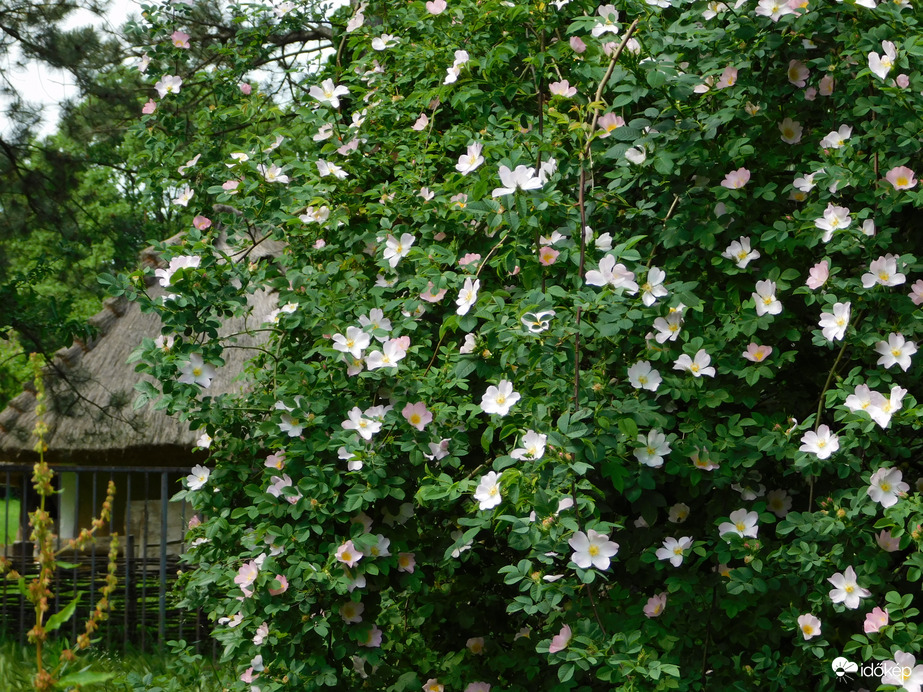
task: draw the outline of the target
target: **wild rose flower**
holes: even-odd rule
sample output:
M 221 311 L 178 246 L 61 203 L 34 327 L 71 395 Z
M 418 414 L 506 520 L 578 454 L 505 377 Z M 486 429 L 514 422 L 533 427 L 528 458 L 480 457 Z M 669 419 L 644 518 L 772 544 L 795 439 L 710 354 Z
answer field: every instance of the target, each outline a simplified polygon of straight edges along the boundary
M 825 424 L 818 427 L 817 431 L 809 431 L 804 434 L 801 439 L 802 444 L 798 451 L 800 451 L 815 455 L 819 459 L 823 460 L 828 458 L 839 449 L 838 437 L 831 433 L 829 426 Z
M 858 586 L 856 573 L 851 565 L 842 573 L 837 573 L 826 580 L 835 587 L 828 594 L 833 603 L 843 603 L 846 608 L 853 610 L 859 607 L 861 599 L 871 596 L 871 592 L 864 588 Z
M 878 534 L 876 536 L 876 541 L 880 548 L 887 552 L 895 552 L 900 549 L 900 539 L 893 536 L 889 530 L 883 530 Z
M 826 283 L 829 277 L 829 265 L 827 260 L 824 260 L 817 264 L 809 270 L 809 277 L 806 281 L 806 285 L 812 290 L 816 290 Z
M 879 607 L 875 607 L 871 612 L 867 614 L 865 621 L 863 625 L 863 630 L 866 634 L 879 632 L 881 628 L 889 624 L 889 617 L 887 611 L 883 610 Z
M 477 279 L 472 280 L 469 276 L 465 281 L 463 286 L 456 301 L 458 307 L 456 311 L 457 315 L 466 315 L 472 306 L 476 303 L 481 281 Z
M 882 670 L 886 671 L 881 678 L 881 684 L 886 685 L 893 685 L 901 687 L 908 692 L 917 692 L 923 685 L 923 665 L 917 665 L 915 655 L 897 649 L 894 653 L 894 659 L 882 663 Z
M 829 341 L 843 340 L 849 322 L 850 314 L 850 303 L 838 303 L 834 304 L 832 313 L 822 312 L 819 324 L 822 330 L 823 336 Z
M 800 630 L 805 640 L 810 639 L 821 634 L 821 622 L 816 616 L 809 614 L 803 614 L 798 617 L 797 622 Z
M 738 71 L 737 67 L 727 66 L 715 85 L 716 90 L 724 89 L 732 86 L 737 83 Z M 749 180 L 749 171 L 747 177 Z
M 849 215 L 849 209 L 844 207 L 829 203 L 822 217 L 815 219 L 815 226 L 825 232 L 821 239 L 824 243 L 828 242 L 832 239 L 834 232 L 847 228 L 851 224 L 852 219 Z
M 259 573 L 259 567 L 255 561 L 251 561 L 242 565 L 234 579 L 234 583 L 240 587 L 246 597 L 252 596 L 253 590 L 249 588 L 256 579 Z
M 366 366 L 368 370 L 373 370 L 385 367 L 398 369 L 398 362 L 406 356 L 407 349 L 402 338 L 392 339 L 385 342 L 381 351 L 374 351 L 366 356 Z
M 490 385 L 481 399 L 480 407 L 484 413 L 493 414 L 504 416 L 508 414 L 512 406 L 516 404 L 522 396 L 513 390 L 513 384 L 507 380 L 501 380 L 497 386 Z
M 268 593 L 272 596 L 277 596 L 287 591 L 289 585 L 287 578 L 283 575 L 275 575 L 275 581 L 279 582 L 279 587 L 275 588 L 269 586 Z
M 500 477 L 498 473 L 491 471 L 480 478 L 478 485 L 474 493 L 474 497 L 479 503 L 479 510 L 488 510 L 497 506 L 502 502 L 502 498 L 499 481 Z
M 818 93 L 822 96 L 829 96 L 833 93 L 835 85 L 835 79 L 830 75 L 826 75 L 820 79 L 818 86 Z
M 634 450 L 633 454 L 637 458 L 640 463 L 653 468 L 658 468 L 662 466 L 664 462 L 664 457 L 670 454 L 671 448 L 665 434 L 659 430 L 655 429 L 648 432 L 646 437 L 643 435 L 638 435 L 637 439 L 643 446 Z
M 793 503 L 792 499 L 785 490 L 776 489 L 767 493 L 766 498 L 766 506 L 767 510 L 773 513 L 779 518 L 784 518 L 791 509 Z
M 899 333 L 890 333 L 887 342 L 883 341 L 877 342 L 875 349 L 881 356 L 877 362 L 878 365 L 882 365 L 886 368 L 891 368 L 894 364 L 900 366 L 902 370 L 906 372 L 909 368 L 911 364 L 911 356 L 917 352 L 917 347 L 915 343 L 911 341 L 906 341 L 905 337 Z
M 380 36 L 372 39 L 371 44 L 372 48 L 377 51 L 383 51 L 398 44 L 398 40 L 396 36 L 388 34 L 383 34 Z
M 749 170 L 745 168 L 740 168 L 736 170 L 729 172 L 721 183 L 721 186 L 730 189 L 739 189 L 743 187 L 749 182 L 751 175 Z
M 885 508 L 891 507 L 897 504 L 900 494 L 909 492 L 910 485 L 902 481 L 902 473 L 899 469 L 882 467 L 875 471 L 870 478 L 870 485 L 867 491 L 868 496 L 875 502 L 879 503 Z
M 567 542 L 574 551 L 571 556 L 571 560 L 581 569 L 588 569 L 592 567 L 602 570 L 607 570 L 610 565 L 610 559 L 618 553 L 619 545 L 609 539 L 608 535 L 590 529 L 585 533 L 577 530 Z
M 746 351 L 742 354 L 743 358 L 756 363 L 762 362 L 771 354 L 773 350 L 771 346 L 763 345 L 759 345 L 755 343 L 750 343 L 748 346 Z
M 532 333 L 540 333 L 548 329 L 550 325 L 550 320 L 557 314 L 552 310 L 547 311 L 542 311 L 534 313 L 527 313 L 522 316 L 521 321 L 528 331 Z
M 189 40 L 190 36 L 184 32 L 176 29 L 171 35 L 171 41 L 175 48 L 188 49 L 190 48 Z
M 842 148 L 847 140 L 851 137 L 852 127 L 844 124 L 836 131 L 832 131 L 820 141 L 820 146 L 823 148 L 837 149 Z
M 553 637 L 548 649 L 549 653 L 556 653 L 562 651 L 567 647 L 572 636 L 572 630 L 568 625 L 564 625 L 561 629 L 558 634 Z
M 751 249 L 751 242 L 749 237 L 741 237 L 736 241 L 732 241 L 722 254 L 722 256 L 735 262 L 736 266 L 740 268 L 745 268 L 749 262 L 760 257 L 760 252 Z
M 657 343 L 664 343 L 667 341 L 675 341 L 678 337 L 681 330 L 682 321 L 682 315 L 680 311 L 670 313 L 665 317 L 659 317 L 654 321 L 653 326 L 658 332 L 654 337 Z
M 417 131 L 421 131 L 425 129 L 429 123 L 429 118 L 426 113 L 422 113 L 412 126 L 411 129 Z
M 911 293 L 908 295 L 913 303 L 918 306 L 923 304 L 923 280 L 917 280 L 911 287 Z
M 650 391 L 656 391 L 662 381 L 661 376 L 658 371 L 654 369 L 649 361 L 639 361 L 628 368 L 627 374 L 631 385 L 637 389 L 646 389 Z
M 658 559 L 669 561 L 673 567 L 679 567 L 682 563 L 685 556 L 685 552 L 693 545 L 693 538 L 688 536 L 678 539 L 670 537 L 663 540 L 662 547 L 657 550 L 655 554 Z
M 433 413 L 427 409 L 424 402 L 418 402 L 414 404 L 408 403 L 402 411 L 402 414 L 411 426 L 422 432 L 433 419 Z
M 884 80 L 893 67 L 896 59 L 896 52 L 894 43 L 890 41 L 882 41 L 883 54 L 879 55 L 876 51 L 868 53 L 868 65 L 871 72 L 881 79 Z
M 704 376 L 714 377 L 716 373 L 715 368 L 710 366 L 710 357 L 704 349 L 699 349 L 693 358 L 685 354 L 682 355 L 674 362 L 673 369 L 678 370 L 684 370 L 690 373 L 696 378 Z
M 497 197 L 512 194 L 517 190 L 527 191 L 542 188 L 542 181 L 537 177 L 533 168 L 520 165 L 511 171 L 507 166 L 500 165 L 498 171 L 502 187 L 496 188 L 492 191 L 492 197 Z
M 787 71 L 788 82 L 800 88 L 804 88 L 806 85 L 806 81 L 809 75 L 809 69 L 801 62 L 794 59 L 790 61 Z
M 552 95 L 559 96 L 566 98 L 571 98 L 577 94 L 577 89 L 569 84 L 570 83 L 566 80 L 556 82 L 552 82 L 548 85 L 549 91 Z
M 889 286 L 899 285 L 905 283 L 906 277 L 904 274 L 897 271 L 897 263 L 898 257 L 894 255 L 889 254 L 880 257 L 870 263 L 869 272 L 862 276 L 862 284 L 864 288 L 870 288 L 876 285 Z
M 917 185 L 917 180 L 913 171 L 904 165 L 890 169 L 884 178 L 892 185 L 895 190 L 911 189 Z
M 336 559 L 350 568 L 354 567 L 362 558 L 363 554 L 357 550 L 351 540 L 348 540 L 336 550 Z
M 769 17 L 773 22 L 777 22 L 783 16 L 789 14 L 796 14 L 795 10 L 791 8 L 786 0 L 760 0 L 754 12 L 756 15 Z
M 315 163 L 320 177 L 334 176 L 338 179 L 345 179 L 349 174 L 340 166 L 322 159 L 318 159 Z
M 155 88 L 161 98 L 163 98 L 168 94 L 179 93 L 182 85 L 182 78 L 178 76 L 165 75 L 155 84 Z
M 667 592 L 663 592 L 649 598 L 643 609 L 643 612 L 646 617 L 651 618 L 659 617 L 664 611 L 668 596 Z
M 447 3 L 446 0 L 431 0 L 427 2 L 426 1 L 425 6 L 428 12 L 433 15 L 438 15 L 445 11 L 447 7 Z
M 779 314 L 782 310 L 782 303 L 776 299 L 775 292 L 776 286 L 775 282 L 765 280 L 757 282 L 756 287 L 756 291 L 752 295 L 755 305 L 755 309 L 758 316 L 762 316 L 766 314 L 773 315 Z
M 153 100 L 154 99 L 149 99 L 142 108 L 142 114 L 151 114 L 155 112 L 157 105 Z
M 539 263 L 543 266 L 548 266 L 553 265 L 560 254 L 559 251 L 549 246 L 542 246 L 539 251 Z
M 381 646 L 383 638 L 383 632 L 376 625 L 372 625 L 368 631 L 364 633 L 363 638 L 358 642 L 360 646 L 370 648 L 378 648 Z
M 409 233 L 404 233 L 399 240 L 389 233 L 386 239 L 386 246 L 383 252 L 383 257 L 389 264 L 394 269 L 401 259 L 409 254 L 411 246 L 415 243 L 415 237 Z
M 607 33 L 619 34 L 620 28 L 617 22 L 619 18 L 619 14 L 614 5 L 609 4 L 598 7 L 597 12 L 601 19 L 593 28 L 591 33 L 595 38 Z
M 749 512 L 745 509 L 741 508 L 730 513 L 729 517 L 730 521 L 721 523 L 718 528 L 720 537 L 732 533 L 742 537 L 756 538 L 758 534 L 758 513 L 754 511 Z
M 327 104 L 334 108 L 339 108 L 340 104 L 339 97 L 349 94 L 349 90 L 346 86 L 340 85 L 335 85 L 332 79 L 327 79 L 322 81 L 320 86 L 314 85 L 309 88 L 309 95 L 321 103 Z
M 194 353 L 190 355 L 189 359 L 180 369 L 180 376 L 177 380 L 181 383 L 190 384 L 196 384 L 204 388 L 208 388 L 216 374 L 215 366 L 205 363 L 201 355 Z
M 199 490 L 207 483 L 210 476 L 210 471 L 208 468 L 201 465 L 196 465 L 191 469 L 191 473 L 185 478 L 188 490 Z
M 633 272 L 629 272 L 623 264 L 617 263 L 613 255 L 607 254 L 600 261 L 598 270 L 588 270 L 585 278 L 587 285 L 600 286 L 610 285 L 614 288 L 624 288 L 632 295 L 638 291 L 638 285 L 634 280 L 635 276 Z
M 572 49 L 575 53 L 582 54 L 587 50 L 587 46 L 585 42 L 577 36 L 571 36 L 569 43 Z
M 800 123 L 787 117 L 779 124 L 782 142 L 783 141 L 789 144 L 797 144 L 802 138 L 803 129 Z
M 598 124 L 603 133 L 598 136 L 601 138 L 608 138 L 614 130 L 620 127 L 624 127 L 626 124 L 625 120 L 620 116 L 613 113 L 607 113 L 598 120 Z
M 541 459 L 544 455 L 547 436 L 536 432 L 530 429 L 523 435 L 522 440 L 523 447 L 515 449 L 509 454 L 513 459 L 520 460 L 536 460 Z
M 288 184 L 290 180 L 289 176 L 284 174 L 282 168 L 275 164 L 272 164 L 268 167 L 262 164 L 257 166 L 258 171 L 264 178 L 267 182 L 274 183 Z

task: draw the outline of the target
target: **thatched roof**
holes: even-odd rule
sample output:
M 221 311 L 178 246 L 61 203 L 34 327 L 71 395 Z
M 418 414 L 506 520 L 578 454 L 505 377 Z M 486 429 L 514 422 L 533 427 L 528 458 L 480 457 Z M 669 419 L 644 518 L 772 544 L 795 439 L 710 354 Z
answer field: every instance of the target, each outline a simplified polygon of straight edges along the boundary
M 102 311 L 89 320 L 98 335 L 90 342 L 75 341 L 70 347 L 60 349 L 46 370 L 47 412 L 44 417 L 49 429 L 45 439 L 49 449 L 46 459 L 94 464 L 131 462 L 188 465 L 190 451 L 201 433 L 191 431 L 183 421 L 147 406 L 134 411 L 135 385 L 142 377 L 126 359 L 145 337 L 155 338 L 161 334 L 161 320 L 154 314 L 141 312 L 139 305 L 121 297 L 106 299 Z M 0 461 L 20 461 L 34 457 L 35 397 L 30 384 L 24 392 L 12 400 L 0 414 Z M 244 348 L 225 349 L 225 361 L 203 397 L 239 391 L 243 385 L 237 381 L 245 363 L 254 353 L 247 348 L 267 339 L 264 332 L 252 337 L 239 336 L 235 344 Z M 250 327 L 257 325 L 276 305 L 276 295 L 263 292 L 251 296 L 252 316 L 247 322 Z M 245 254 L 247 261 L 278 254 L 281 243 L 262 243 Z M 142 265 L 161 267 L 165 264 L 151 247 L 141 254 Z M 227 321 L 221 334 L 239 333 L 244 326 L 244 318 Z M 148 293 L 155 297 L 165 292 L 151 275 L 148 280 Z

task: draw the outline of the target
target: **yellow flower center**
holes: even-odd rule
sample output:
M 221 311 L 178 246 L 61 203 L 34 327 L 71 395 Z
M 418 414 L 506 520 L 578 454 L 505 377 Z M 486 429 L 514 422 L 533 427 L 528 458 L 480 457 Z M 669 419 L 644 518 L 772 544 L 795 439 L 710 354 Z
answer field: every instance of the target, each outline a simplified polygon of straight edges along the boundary
M 591 544 L 588 549 L 588 554 L 591 556 L 595 556 L 599 554 L 599 548 L 595 545 Z

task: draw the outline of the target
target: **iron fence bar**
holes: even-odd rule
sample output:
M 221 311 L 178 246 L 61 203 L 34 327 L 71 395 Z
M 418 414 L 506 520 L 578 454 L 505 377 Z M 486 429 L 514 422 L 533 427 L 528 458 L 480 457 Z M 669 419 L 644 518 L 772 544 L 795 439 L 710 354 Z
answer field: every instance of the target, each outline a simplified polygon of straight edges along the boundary
M 111 649 L 112 637 L 112 621 L 111 617 L 107 617 L 107 624 L 106 628 L 107 636 L 107 649 Z M 110 509 L 109 531 L 110 535 L 110 543 L 114 532 L 114 511 L 115 507 L 113 500 L 113 505 Z M 110 593 L 109 600 L 109 610 L 106 616 L 111 615 L 115 593 Z M 114 474 L 110 470 L 107 486 L 107 497 L 109 484 L 114 483 Z M 107 575 L 108 573 L 108 551 L 107 553 Z
M 3 556 L 5 561 L 9 559 L 10 529 L 10 523 L 11 483 L 10 472 L 6 470 L 5 477 L 5 489 L 6 499 L 4 503 L 5 519 L 4 523 L 6 534 L 4 537 Z M 2 585 L 2 606 L 4 631 L 6 631 L 6 627 L 8 615 L 7 604 L 7 581 L 5 578 Z M 15 543 L 15 533 L 12 542 Z
M 22 499 L 20 515 L 20 530 L 23 534 L 21 543 L 22 547 L 22 562 L 19 572 L 25 576 L 26 569 L 26 565 L 30 557 L 27 553 L 30 540 L 26 539 L 26 533 L 28 525 L 28 481 L 25 475 L 22 476 Z M 19 643 L 21 647 L 25 645 L 25 613 L 27 600 L 24 596 L 20 601 Z
M 75 472 L 74 517 L 74 521 L 72 529 L 73 537 L 75 540 L 79 534 L 80 483 L 80 474 Z M 73 578 L 73 584 L 72 597 L 76 598 L 78 594 L 78 580 L 79 578 L 77 558 L 77 551 L 75 548 L 73 557 L 74 561 L 72 570 Z M 77 634 L 77 619 L 75 611 L 75 616 L 71 618 L 72 642 L 76 646 Z
M 158 630 L 159 648 L 162 654 L 164 649 L 165 637 L 166 603 L 166 551 L 168 535 L 168 524 L 167 520 L 168 514 L 168 478 L 166 472 L 161 472 L 161 526 L 160 559 L 159 609 L 159 621 Z
M 142 580 L 141 616 L 139 629 L 141 634 L 141 650 L 146 653 L 146 627 L 148 566 L 147 555 L 149 516 L 148 505 L 148 501 L 150 490 L 150 473 L 144 473 L 145 487 L 143 510 L 143 540 L 141 548 L 141 559 L 143 567 Z
M 124 629 L 123 644 L 123 652 L 127 651 L 129 635 L 129 613 L 132 601 L 131 594 L 132 555 L 133 549 L 131 527 L 131 479 L 132 473 L 126 473 L 125 490 L 126 506 L 124 531 L 125 539 L 124 562 L 125 563 L 124 592 L 123 625 Z
M 95 605 L 96 569 L 96 537 L 95 533 L 91 542 L 91 558 L 90 581 L 89 612 L 91 614 Z M 98 505 L 97 488 L 98 490 L 98 476 L 96 471 L 92 471 L 91 480 L 92 485 L 91 492 L 91 505 L 90 509 L 91 515 L 95 512 Z

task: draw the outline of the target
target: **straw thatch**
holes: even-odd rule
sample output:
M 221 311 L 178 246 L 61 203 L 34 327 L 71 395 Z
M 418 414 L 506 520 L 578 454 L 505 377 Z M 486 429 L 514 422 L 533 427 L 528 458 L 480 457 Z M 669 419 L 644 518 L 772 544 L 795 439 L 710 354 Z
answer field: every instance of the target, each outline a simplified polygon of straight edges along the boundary
M 92 341 L 85 343 L 78 341 L 56 353 L 45 375 L 47 412 L 44 418 L 48 426 L 46 459 L 89 464 L 124 464 L 189 465 L 190 451 L 201 433 L 190 431 L 186 423 L 148 405 L 138 410 L 132 409 L 136 396 L 135 385 L 142 377 L 126 359 L 145 337 L 154 338 L 161 334 L 161 320 L 154 314 L 141 312 L 139 305 L 121 297 L 105 300 L 103 309 L 89 321 L 98 334 Z M 22 461 L 34 458 L 35 398 L 30 386 L 0 413 L 0 461 Z M 239 336 L 235 344 L 240 348 L 225 349 L 225 361 L 203 397 L 239 391 L 243 385 L 238 381 L 245 363 L 255 353 L 249 348 L 266 339 L 265 331 L 253 336 Z M 276 305 L 276 295 L 260 292 L 251 297 L 252 316 L 246 320 L 247 327 L 257 326 Z M 274 256 L 281 251 L 281 243 L 265 242 L 242 251 L 222 245 L 225 252 L 238 251 L 236 256 L 247 261 Z M 165 264 L 150 247 L 141 254 L 142 265 L 158 267 Z M 227 321 L 220 334 L 240 333 L 245 325 L 244 317 Z M 148 293 L 154 297 L 165 293 L 152 275 L 148 280 Z

